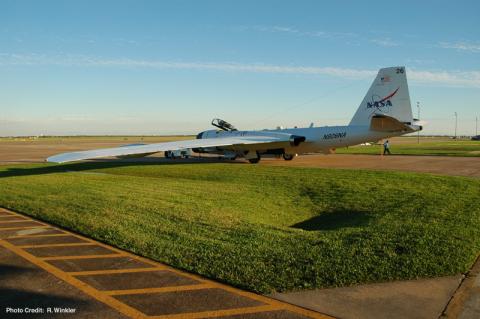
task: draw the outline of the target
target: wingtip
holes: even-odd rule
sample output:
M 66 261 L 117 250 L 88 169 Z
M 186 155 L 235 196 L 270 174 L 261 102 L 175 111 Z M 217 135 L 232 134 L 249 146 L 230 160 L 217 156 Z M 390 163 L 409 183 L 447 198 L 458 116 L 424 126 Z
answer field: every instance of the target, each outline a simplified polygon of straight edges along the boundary
M 55 160 L 55 157 L 57 156 L 51 156 L 53 157 L 46 158 L 45 162 L 50 163 L 57 163 L 55 164 L 64 163 L 61 161 Z

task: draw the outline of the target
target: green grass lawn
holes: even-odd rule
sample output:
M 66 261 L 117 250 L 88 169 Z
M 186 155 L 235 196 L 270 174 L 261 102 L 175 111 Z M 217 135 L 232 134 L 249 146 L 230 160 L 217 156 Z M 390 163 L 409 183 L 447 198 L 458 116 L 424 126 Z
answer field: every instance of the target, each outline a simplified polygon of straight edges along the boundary
M 395 139 L 392 140 L 391 147 L 392 154 L 401 155 L 428 155 L 451 156 L 475 156 L 480 157 L 480 141 L 446 139 L 434 139 L 422 138 L 418 144 L 416 138 L 412 137 L 403 138 L 398 138 L 396 139 L 402 143 L 395 143 Z M 364 146 L 360 145 L 347 148 L 340 148 L 336 150 L 336 153 L 341 154 L 379 154 L 383 151 L 382 144 Z
M 456 274 L 467 270 L 480 251 L 480 180 L 409 173 L 257 166 L 242 164 L 155 164 L 115 163 L 109 162 L 60 165 L 21 165 L 0 167 L 0 205 L 53 223 L 150 258 L 243 288 L 260 292 L 284 291 Z

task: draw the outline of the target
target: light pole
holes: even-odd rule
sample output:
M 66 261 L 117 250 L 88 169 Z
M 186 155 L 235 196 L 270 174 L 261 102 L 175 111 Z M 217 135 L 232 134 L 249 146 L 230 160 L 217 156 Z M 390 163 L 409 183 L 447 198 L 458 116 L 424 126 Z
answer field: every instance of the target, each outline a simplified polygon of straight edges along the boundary
M 476 123 L 475 136 L 479 135 L 478 134 L 478 116 L 476 116 Z
M 458 123 L 457 118 L 458 120 L 457 112 L 454 112 L 455 118 L 455 132 L 454 139 L 458 138 L 457 137 L 457 121 Z
M 417 106 L 418 114 L 417 119 L 419 122 L 420 118 L 420 102 L 417 101 Z M 420 129 L 417 134 L 417 144 L 419 144 L 419 139 Z

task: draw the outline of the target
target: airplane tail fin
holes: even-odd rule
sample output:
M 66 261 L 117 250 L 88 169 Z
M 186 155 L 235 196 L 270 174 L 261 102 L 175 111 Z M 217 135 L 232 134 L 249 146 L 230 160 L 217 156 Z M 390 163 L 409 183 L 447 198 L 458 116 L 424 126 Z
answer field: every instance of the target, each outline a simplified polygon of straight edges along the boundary
M 368 92 L 351 120 L 350 125 L 371 125 L 372 119 L 379 117 L 389 117 L 394 119 L 401 123 L 408 125 L 414 124 L 406 75 L 405 67 L 389 67 L 380 69 Z

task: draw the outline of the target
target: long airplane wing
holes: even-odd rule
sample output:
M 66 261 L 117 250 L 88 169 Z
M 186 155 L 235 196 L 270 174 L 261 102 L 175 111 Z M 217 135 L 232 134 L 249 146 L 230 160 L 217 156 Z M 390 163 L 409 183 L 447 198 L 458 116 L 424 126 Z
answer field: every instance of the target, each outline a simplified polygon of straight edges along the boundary
M 141 145 L 137 145 L 91 150 L 59 154 L 47 158 L 47 162 L 61 163 L 89 159 L 133 155 L 151 154 L 163 151 L 171 151 L 183 149 L 217 147 L 232 147 L 251 146 L 272 143 L 288 143 L 290 140 L 290 134 L 285 134 L 281 136 L 242 136 L 236 137 L 214 138 L 189 140 Z

